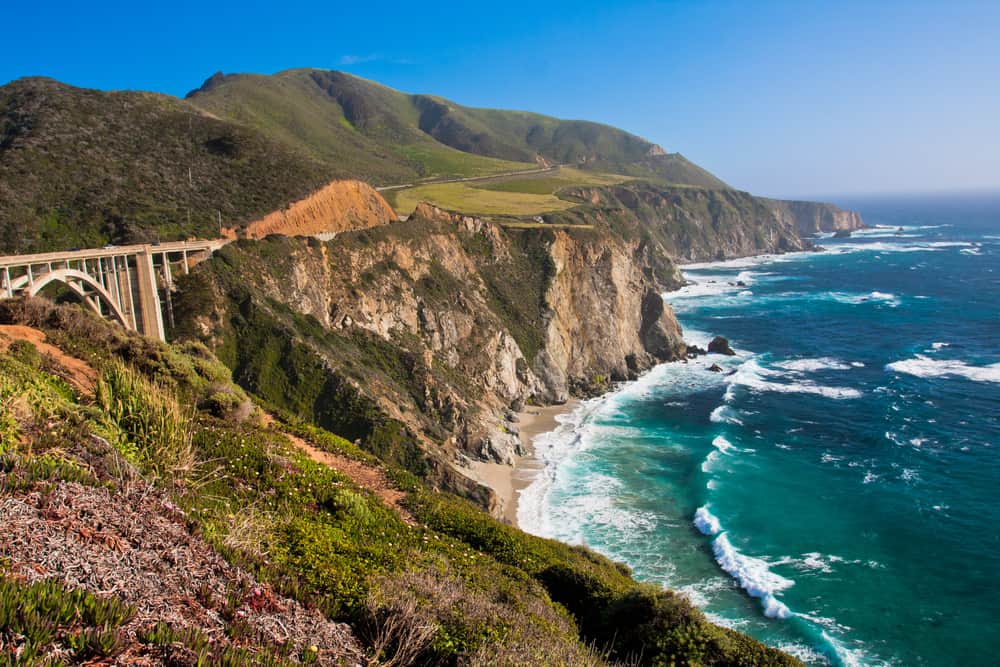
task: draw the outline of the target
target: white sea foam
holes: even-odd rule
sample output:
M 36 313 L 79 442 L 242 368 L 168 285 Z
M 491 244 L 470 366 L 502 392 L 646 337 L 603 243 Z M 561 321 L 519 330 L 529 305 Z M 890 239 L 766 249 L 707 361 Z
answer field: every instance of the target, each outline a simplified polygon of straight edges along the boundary
M 712 451 L 707 455 L 706 459 L 702 462 L 701 466 L 701 470 L 706 473 L 712 472 L 714 469 L 714 464 L 718 458 L 720 452 L 716 451 Z
M 717 534 L 721 531 L 721 525 L 717 517 L 710 512 L 707 505 L 697 508 L 693 521 L 694 525 L 705 535 L 709 536 Z
M 721 405 L 713 409 L 710 415 L 710 420 L 715 423 L 725 423 L 737 425 L 742 425 L 743 423 L 741 419 L 737 416 L 739 412 L 727 405 Z
M 800 393 L 813 394 L 838 400 L 859 398 L 862 394 L 859 390 L 847 387 L 835 387 L 819 385 L 809 380 L 800 380 L 787 383 L 777 382 L 766 379 L 780 374 L 780 371 L 763 368 L 755 359 L 750 359 L 739 367 L 736 373 L 727 377 L 727 381 L 759 391 L 769 391 L 785 393 Z
M 934 378 L 952 376 L 962 377 L 976 382 L 1000 382 L 1000 362 L 984 366 L 978 366 L 970 365 L 960 360 L 933 359 L 924 355 L 918 354 L 912 359 L 893 362 L 886 366 L 887 370 L 911 375 L 923 378 Z
M 696 607 L 703 608 L 709 605 L 714 594 L 721 591 L 729 590 L 732 586 L 732 580 L 722 576 L 717 576 L 673 589 L 688 598 Z M 719 621 L 727 627 L 732 627 L 745 621 L 733 621 L 729 619 L 720 619 L 716 618 L 713 622 Z
M 721 452 L 725 453 L 730 451 L 734 449 L 734 445 L 727 439 L 724 436 L 720 435 L 714 438 L 712 442 L 713 447 L 714 447 Z
M 936 342 L 932 343 L 932 345 L 933 350 L 938 350 L 950 346 L 950 343 L 944 342 Z
M 786 642 L 777 644 L 776 648 L 792 656 L 809 665 L 820 665 L 824 666 L 832 664 L 828 657 L 811 647 L 797 643 Z
M 845 243 L 833 245 L 832 250 L 839 253 L 869 252 L 884 253 L 897 253 L 930 252 L 940 251 L 951 248 L 964 248 L 973 247 L 973 243 L 956 241 L 908 241 L 901 238 L 898 242 L 882 241 L 873 241 L 861 243 Z
M 900 305 L 900 299 L 893 294 L 875 291 L 865 294 L 838 292 L 830 292 L 820 297 L 846 304 L 879 303 L 884 303 L 893 307 Z
M 786 619 L 794 615 L 792 611 L 776 597 L 777 593 L 793 585 L 794 581 L 783 577 L 771 571 L 769 565 L 766 561 L 741 554 L 729 541 L 727 534 L 723 532 L 713 541 L 713 551 L 720 567 L 736 579 L 740 585 L 749 595 L 760 599 L 765 615 L 772 618 Z
M 813 358 L 795 359 L 773 364 L 776 367 L 791 371 L 804 372 L 808 372 L 822 370 L 848 370 L 861 362 L 846 362 L 836 359 L 828 357 L 822 357 L 818 358 Z

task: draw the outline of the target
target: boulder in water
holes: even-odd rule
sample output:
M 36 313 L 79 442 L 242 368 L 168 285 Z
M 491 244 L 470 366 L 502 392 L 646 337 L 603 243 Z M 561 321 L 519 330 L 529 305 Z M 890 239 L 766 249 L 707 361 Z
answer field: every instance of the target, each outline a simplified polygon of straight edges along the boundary
M 717 336 L 708 344 L 708 353 L 715 353 L 730 356 L 735 356 L 736 353 L 731 348 L 727 339 L 722 336 Z
M 687 358 L 692 359 L 698 356 L 707 354 L 706 350 L 695 345 L 686 345 L 686 354 Z
M 707 370 L 714 372 L 719 373 L 723 372 L 724 369 L 717 364 L 713 363 Z

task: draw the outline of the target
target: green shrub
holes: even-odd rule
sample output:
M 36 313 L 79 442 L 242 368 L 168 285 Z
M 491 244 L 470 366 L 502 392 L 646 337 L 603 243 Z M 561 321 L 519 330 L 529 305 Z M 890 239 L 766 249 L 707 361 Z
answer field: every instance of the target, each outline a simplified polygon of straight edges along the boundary
M 6 644 L 16 637 L 23 637 L 24 651 L 20 660 L 12 664 L 44 664 L 34 659 L 60 646 L 74 652 L 78 658 L 110 657 L 120 652 L 123 646 L 118 628 L 131 619 L 136 611 L 116 598 L 99 598 L 82 590 L 69 588 L 52 579 L 25 584 L 0 574 L 0 644 Z M 5 655 L 0 653 L 0 665 Z
M 184 477 L 192 471 L 196 462 L 191 440 L 191 416 L 164 387 L 148 380 L 135 369 L 120 362 L 111 362 L 101 375 L 97 383 L 96 399 L 107 417 L 121 432 L 124 453 L 137 459 L 136 463 L 159 477 L 173 478 Z

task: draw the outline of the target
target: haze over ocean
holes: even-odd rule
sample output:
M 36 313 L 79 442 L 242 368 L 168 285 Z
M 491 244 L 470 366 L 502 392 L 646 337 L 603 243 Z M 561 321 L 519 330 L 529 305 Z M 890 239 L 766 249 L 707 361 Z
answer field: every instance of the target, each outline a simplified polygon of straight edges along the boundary
M 661 366 L 615 393 L 586 403 L 556 431 L 535 441 L 547 468 L 523 496 L 518 519 L 527 531 L 589 546 L 631 565 L 639 577 L 683 590 L 716 621 L 741 629 L 814 664 L 981 665 L 994 663 L 998 647 L 994 624 L 1000 610 L 995 590 L 1000 562 L 1000 460 L 996 457 L 1000 427 L 1000 196 L 970 196 L 959 198 L 882 198 L 837 202 L 860 211 L 871 228 L 845 240 L 821 239 L 828 252 L 745 259 L 684 267 L 691 285 L 664 297 L 674 306 L 689 341 L 704 346 L 711 335 L 728 335 L 738 356 L 713 355 Z M 716 362 L 727 372 L 707 371 Z

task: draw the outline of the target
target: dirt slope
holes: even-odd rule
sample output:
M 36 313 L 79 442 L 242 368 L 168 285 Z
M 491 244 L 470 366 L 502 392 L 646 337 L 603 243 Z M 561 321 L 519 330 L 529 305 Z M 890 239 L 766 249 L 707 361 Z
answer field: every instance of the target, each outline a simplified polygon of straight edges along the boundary
M 263 238 L 270 234 L 280 234 L 289 236 L 339 232 L 367 228 L 390 223 L 396 219 L 395 212 L 378 192 L 366 183 L 355 180 L 336 180 L 304 198 L 249 224 L 241 235 L 253 239 Z M 230 237 L 235 237 L 235 230 L 227 230 Z

